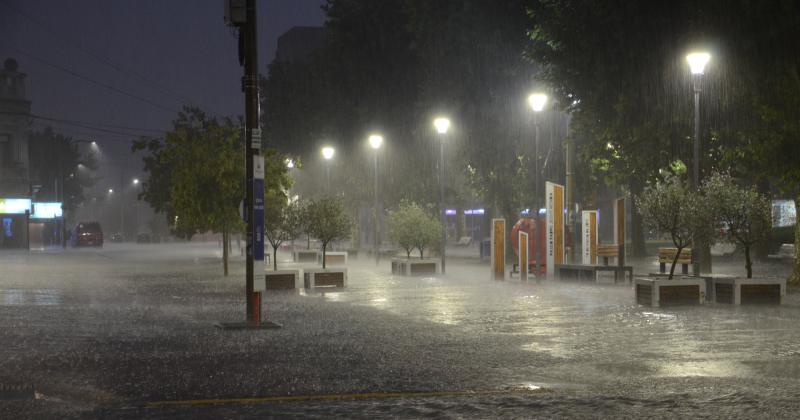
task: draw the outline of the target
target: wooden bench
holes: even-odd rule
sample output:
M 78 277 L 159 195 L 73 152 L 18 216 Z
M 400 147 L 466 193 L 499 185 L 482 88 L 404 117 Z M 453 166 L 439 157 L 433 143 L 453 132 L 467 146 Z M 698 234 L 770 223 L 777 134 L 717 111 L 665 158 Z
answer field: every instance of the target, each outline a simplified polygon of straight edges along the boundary
M 671 265 L 677 252 L 677 248 L 669 247 L 658 247 L 660 273 L 665 273 L 667 264 Z M 692 262 L 692 248 L 682 248 L 681 254 L 677 261 L 682 267 L 682 274 L 688 274 L 688 267 Z
M 760 279 L 734 278 L 714 278 L 713 282 L 715 302 L 738 305 L 741 304 L 775 304 L 779 305 L 783 303 L 783 299 L 786 293 L 786 280 L 782 278 Z
M 636 300 L 638 304 L 654 307 L 677 305 L 690 305 L 703 304 L 706 299 L 706 283 L 704 279 L 691 277 L 684 277 L 677 279 L 669 280 L 662 278 L 636 278 L 634 287 Z
M 607 244 L 603 245 L 597 245 L 597 253 L 598 257 L 603 257 L 603 265 L 608 266 L 609 264 L 609 258 L 619 258 L 619 246 L 616 244 Z

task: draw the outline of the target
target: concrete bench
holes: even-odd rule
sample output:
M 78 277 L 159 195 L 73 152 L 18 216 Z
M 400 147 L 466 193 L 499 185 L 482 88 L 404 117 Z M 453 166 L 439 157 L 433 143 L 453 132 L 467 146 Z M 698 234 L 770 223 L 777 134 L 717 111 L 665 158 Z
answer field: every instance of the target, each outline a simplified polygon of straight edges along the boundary
M 318 259 L 319 251 L 315 250 L 295 250 L 293 253 L 293 262 L 309 262 L 316 263 Z
M 347 268 L 340 268 L 338 269 L 308 269 L 304 270 L 304 284 L 305 288 L 310 289 L 325 287 L 344 288 L 347 284 Z
M 766 279 L 728 278 L 715 278 L 713 281 L 715 299 L 717 303 L 732 304 L 736 305 L 745 304 L 775 304 L 779 305 L 783 303 L 783 299 L 786 294 L 786 283 L 785 279 L 776 278 Z
M 427 275 L 434 275 L 440 272 L 439 265 L 439 260 L 433 259 L 417 259 L 397 258 L 393 258 L 391 262 L 392 266 L 392 274 L 408 276 Z
M 675 258 L 677 252 L 677 248 L 669 247 L 660 247 L 658 250 L 659 267 L 660 273 L 665 273 L 667 264 L 671 265 Z M 681 264 L 682 268 L 682 274 L 688 274 L 688 267 L 692 262 L 692 248 L 683 248 L 676 264 Z
M 348 252 L 340 252 L 330 251 L 325 253 L 325 258 L 326 266 L 331 265 L 347 265 Z M 322 260 L 323 254 L 320 252 L 318 255 L 318 264 L 322 265 Z
M 572 264 L 556 264 L 554 270 L 557 277 L 561 280 L 583 280 L 587 279 L 597 283 L 598 280 L 597 273 L 602 272 L 614 272 L 614 283 L 616 284 L 621 276 L 624 282 L 626 279 L 633 284 L 633 266 L 627 266 L 594 265 Z
M 290 290 L 299 289 L 303 287 L 301 270 L 278 270 L 276 271 L 269 271 L 265 273 L 265 290 Z
M 634 283 L 636 302 L 639 304 L 654 307 L 677 305 L 694 305 L 704 303 L 706 294 L 706 282 L 703 278 L 687 277 L 683 277 L 670 280 L 659 277 L 654 278 L 635 278 Z

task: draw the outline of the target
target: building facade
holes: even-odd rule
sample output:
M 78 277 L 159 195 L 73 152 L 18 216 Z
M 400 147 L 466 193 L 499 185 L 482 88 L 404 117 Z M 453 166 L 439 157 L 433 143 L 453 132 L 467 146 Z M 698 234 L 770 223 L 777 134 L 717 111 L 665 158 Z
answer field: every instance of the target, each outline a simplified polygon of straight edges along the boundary
M 31 210 L 31 192 L 29 150 L 29 129 L 31 121 L 31 102 L 26 99 L 25 82 L 26 74 L 19 72 L 17 62 L 10 58 L 5 60 L 0 75 L 0 224 L 0 248 L 27 248 L 28 217 Z

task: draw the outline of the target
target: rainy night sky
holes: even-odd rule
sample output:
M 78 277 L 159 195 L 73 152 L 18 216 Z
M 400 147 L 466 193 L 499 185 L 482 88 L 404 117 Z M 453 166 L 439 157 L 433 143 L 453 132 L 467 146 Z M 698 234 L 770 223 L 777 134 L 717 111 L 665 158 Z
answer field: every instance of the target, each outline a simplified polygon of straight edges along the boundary
M 244 100 L 240 88 L 241 69 L 238 63 L 236 35 L 223 22 L 223 0 L 170 1 L 90 0 L 58 1 L 50 0 L 0 0 L 0 58 L 17 58 L 21 72 L 28 73 L 27 92 L 34 115 L 58 119 L 133 128 L 137 130 L 111 128 L 105 132 L 93 130 L 71 124 L 50 122 L 57 131 L 77 138 L 99 140 L 107 159 L 126 160 L 132 173 L 136 171 L 127 143 L 131 136 L 118 133 L 157 134 L 167 128 L 178 110 L 185 103 L 195 104 L 215 115 L 242 115 Z M 259 69 L 263 74 L 274 56 L 278 37 L 293 26 L 321 26 L 325 17 L 320 8 L 323 0 L 259 0 Z M 143 98 L 147 102 L 116 92 L 97 83 Z M 46 123 L 38 119 L 35 128 L 43 127 Z

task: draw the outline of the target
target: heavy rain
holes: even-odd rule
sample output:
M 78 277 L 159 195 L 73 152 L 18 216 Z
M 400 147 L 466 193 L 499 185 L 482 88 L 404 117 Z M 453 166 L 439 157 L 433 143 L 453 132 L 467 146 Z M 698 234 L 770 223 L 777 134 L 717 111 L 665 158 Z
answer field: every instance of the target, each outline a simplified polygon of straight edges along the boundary
M 0 0 L 0 418 L 797 418 L 800 411 L 800 306 L 797 205 L 800 200 L 800 5 L 782 1 L 622 2 L 523 0 L 206 0 L 197 2 Z

